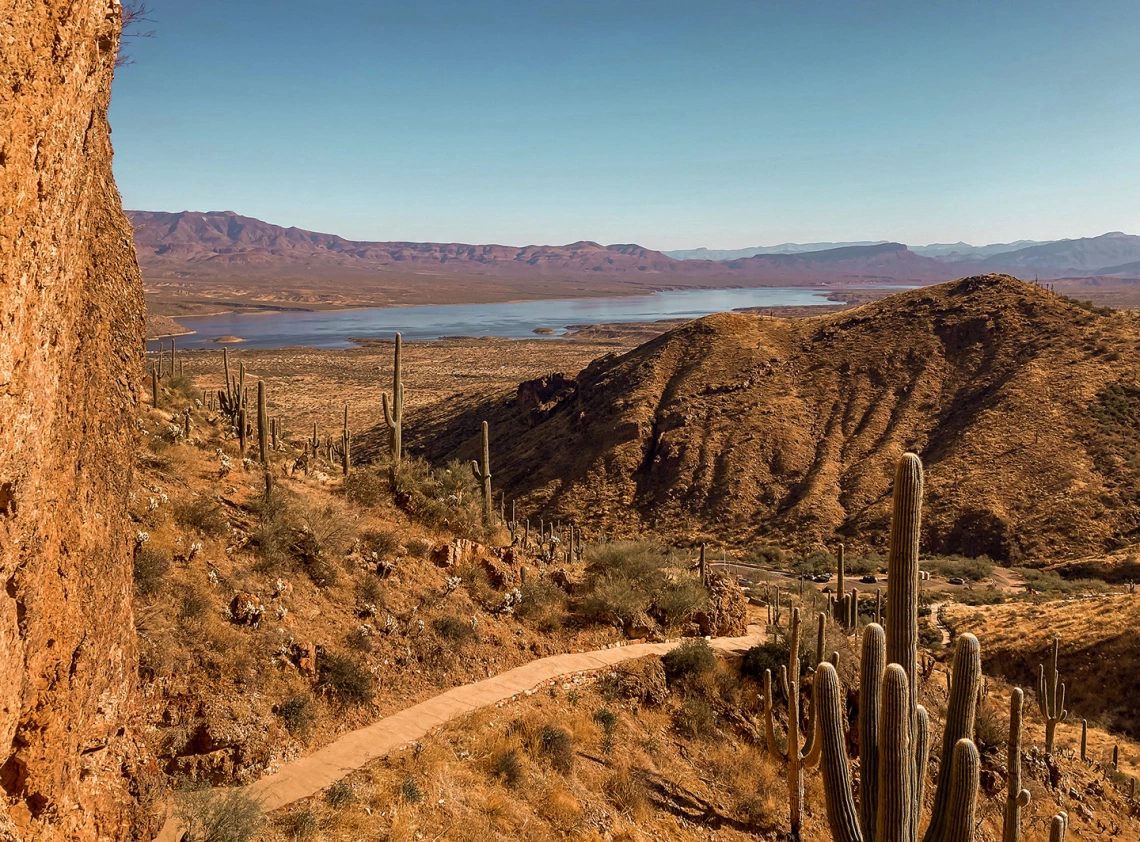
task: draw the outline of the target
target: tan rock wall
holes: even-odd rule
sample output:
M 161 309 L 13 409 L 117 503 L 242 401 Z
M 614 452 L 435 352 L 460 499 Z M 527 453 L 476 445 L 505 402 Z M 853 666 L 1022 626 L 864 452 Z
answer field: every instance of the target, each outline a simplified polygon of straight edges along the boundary
M 138 764 L 129 716 L 135 685 L 136 657 L 131 609 L 130 531 L 126 515 L 135 395 L 131 385 L 140 383 L 144 306 L 131 235 L 112 176 L 110 134 L 106 116 L 122 14 L 117 0 L 0 0 L 0 585 L 0 833 L 34 840 L 119 840 L 147 830 L 138 819 L 130 779 Z

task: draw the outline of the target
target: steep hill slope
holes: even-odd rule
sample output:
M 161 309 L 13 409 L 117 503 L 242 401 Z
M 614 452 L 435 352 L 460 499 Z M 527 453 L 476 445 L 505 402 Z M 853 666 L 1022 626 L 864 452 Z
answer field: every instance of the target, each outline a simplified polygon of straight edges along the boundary
M 473 456 L 479 422 L 490 420 L 496 487 L 532 515 L 577 519 L 619 534 L 643 526 L 676 535 L 709 533 L 732 543 L 774 540 L 800 546 L 838 540 L 880 547 L 885 539 L 891 466 L 904 449 L 920 450 L 929 471 L 925 547 L 999 559 L 1083 555 L 1134 542 L 1140 518 L 1137 433 L 1140 429 L 1140 387 L 1136 386 L 1138 320 L 1132 313 L 1094 314 L 1069 301 L 1006 276 L 985 276 L 903 293 L 841 313 L 799 320 L 722 313 L 692 322 L 619 357 L 603 357 L 582 371 L 522 384 L 514 394 L 456 411 L 454 403 L 411 420 L 404 434 L 434 459 Z

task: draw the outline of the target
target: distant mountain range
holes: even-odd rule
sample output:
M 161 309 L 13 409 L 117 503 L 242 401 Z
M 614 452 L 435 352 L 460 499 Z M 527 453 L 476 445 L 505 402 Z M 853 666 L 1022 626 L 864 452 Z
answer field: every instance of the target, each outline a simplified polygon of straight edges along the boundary
M 496 289 L 495 296 L 551 297 L 563 290 L 572 295 L 614 294 L 670 288 L 780 285 L 927 284 L 978 273 L 1004 271 L 1047 278 L 1106 276 L 1140 277 L 1140 237 L 1116 232 L 1097 237 L 1047 242 L 1022 241 L 978 247 L 963 243 L 937 244 L 916 248 L 890 242 L 784 244 L 759 250 L 660 252 L 632 244 L 603 245 L 588 240 L 557 246 L 353 241 L 334 235 L 278 226 L 231 212 L 131 212 L 137 250 L 145 280 L 187 300 L 206 283 L 212 284 L 211 300 L 219 300 L 219 290 L 228 283 L 247 297 L 281 301 L 285 284 L 295 290 L 286 297 L 300 304 L 323 301 L 331 305 L 365 301 L 358 295 L 345 297 L 349 286 L 358 293 L 385 289 L 383 301 L 414 303 L 434 289 L 435 298 L 451 300 L 443 291 L 463 286 L 465 300 L 486 299 Z M 705 255 L 678 260 L 677 255 Z
M 1013 242 L 976 246 L 963 242 L 949 244 L 937 243 L 921 246 L 907 246 L 911 253 L 949 263 L 982 263 L 1007 269 L 1064 270 L 1110 275 L 1120 271 L 1136 273 L 1135 263 L 1140 262 L 1140 237 L 1119 232 L 1111 232 L 1097 237 L 1048 241 L 1020 240 Z M 760 255 L 809 253 L 846 247 L 862 247 L 882 244 L 887 241 L 788 244 L 733 250 L 696 249 L 664 251 L 665 255 L 678 260 L 703 259 L 726 262 Z

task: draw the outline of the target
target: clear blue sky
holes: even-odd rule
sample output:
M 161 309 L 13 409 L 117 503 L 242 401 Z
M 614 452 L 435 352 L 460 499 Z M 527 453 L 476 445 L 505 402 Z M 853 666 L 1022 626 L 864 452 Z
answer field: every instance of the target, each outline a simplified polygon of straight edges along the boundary
M 152 0 L 155 37 L 128 45 L 137 63 L 118 72 L 112 106 L 117 178 L 127 207 L 154 210 L 232 210 L 274 222 L 357 238 L 507 243 L 634 242 L 656 248 L 732 248 L 792 241 L 888 239 L 912 243 L 1090 236 L 1116 229 L 1140 234 L 1140 3 L 1135 0 L 964 0 L 956 3 L 814 0 L 347 0 L 337 3 L 291 0 Z

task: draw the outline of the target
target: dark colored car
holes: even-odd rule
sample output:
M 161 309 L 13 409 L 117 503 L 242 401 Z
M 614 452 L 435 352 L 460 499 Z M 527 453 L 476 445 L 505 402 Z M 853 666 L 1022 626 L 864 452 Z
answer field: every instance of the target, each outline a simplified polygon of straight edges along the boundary
M 878 578 L 874 575 L 868 574 L 861 577 L 860 582 L 867 584 L 878 584 Z
M 948 579 L 948 583 L 952 585 L 965 585 L 965 580 L 960 577 L 953 577 Z

